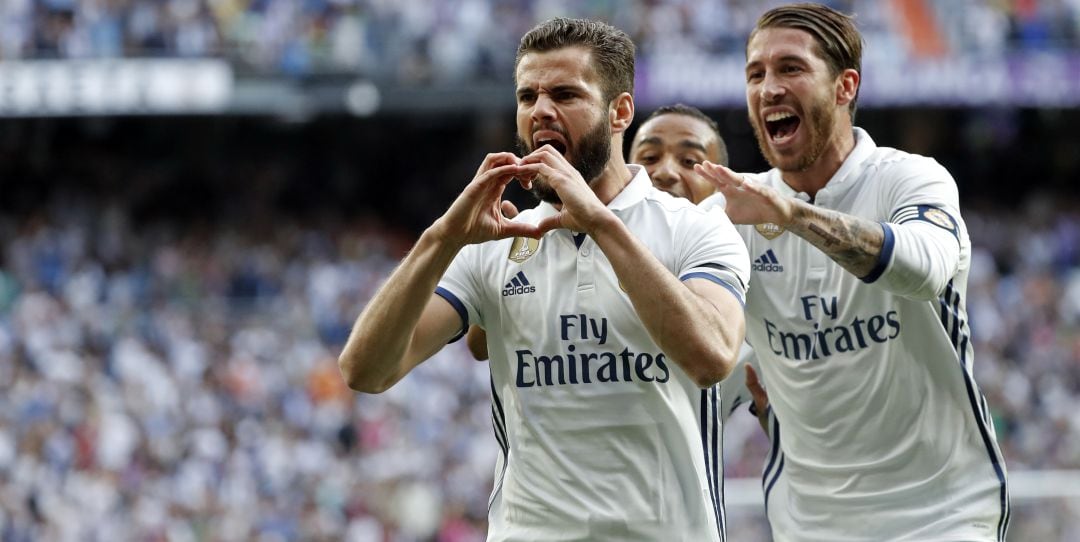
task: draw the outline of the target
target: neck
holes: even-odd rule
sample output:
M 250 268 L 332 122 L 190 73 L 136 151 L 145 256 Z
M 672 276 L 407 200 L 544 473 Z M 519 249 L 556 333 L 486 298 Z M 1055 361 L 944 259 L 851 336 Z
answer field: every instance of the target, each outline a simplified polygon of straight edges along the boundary
M 837 123 L 831 138 L 820 156 L 806 170 L 794 171 L 782 171 L 782 179 L 796 191 L 808 193 L 812 201 L 816 196 L 817 192 L 824 188 L 839 169 L 855 147 L 855 140 L 853 127 L 849 121 Z
M 615 151 L 611 156 L 601 175 L 590 185 L 602 204 L 607 205 L 630 183 L 632 176 L 622 155 Z M 617 147 L 613 143 L 613 148 L 621 149 L 621 145 Z

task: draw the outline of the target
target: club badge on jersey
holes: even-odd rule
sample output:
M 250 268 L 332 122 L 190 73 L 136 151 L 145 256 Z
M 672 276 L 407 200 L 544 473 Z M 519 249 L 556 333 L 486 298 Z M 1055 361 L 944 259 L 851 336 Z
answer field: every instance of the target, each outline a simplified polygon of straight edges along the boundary
M 519 264 L 524 262 L 534 255 L 539 249 L 540 240 L 526 237 L 516 237 L 511 245 L 508 257 L 509 260 Z
M 773 239 L 784 233 L 785 229 L 777 224 L 770 223 L 756 224 L 755 229 L 764 237 L 769 240 Z

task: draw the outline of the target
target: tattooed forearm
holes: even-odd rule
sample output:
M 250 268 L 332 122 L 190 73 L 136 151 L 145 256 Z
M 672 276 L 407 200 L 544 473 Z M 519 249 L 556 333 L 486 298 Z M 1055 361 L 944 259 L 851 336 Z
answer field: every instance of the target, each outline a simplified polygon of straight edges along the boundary
M 858 277 L 867 276 L 876 264 L 884 241 L 884 235 L 880 225 L 868 220 L 834 211 L 822 209 L 806 204 L 800 204 L 789 226 L 790 230 L 824 252 L 839 265 Z
M 823 239 L 825 247 L 830 247 L 835 244 L 839 244 L 841 242 L 840 238 L 819 227 L 817 224 L 812 223 L 808 225 L 808 229 L 812 232 L 818 234 Z

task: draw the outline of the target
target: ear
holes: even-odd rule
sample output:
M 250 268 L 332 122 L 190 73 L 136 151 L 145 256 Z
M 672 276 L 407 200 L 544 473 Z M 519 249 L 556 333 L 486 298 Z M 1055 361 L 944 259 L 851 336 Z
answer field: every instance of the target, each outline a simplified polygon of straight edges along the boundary
M 630 126 L 633 120 L 634 112 L 634 106 L 632 94 L 624 92 L 614 98 L 609 109 L 609 120 L 613 134 L 624 133 Z
M 836 90 L 836 104 L 843 106 L 847 106 L 856 98 L 861 79 L 859 73 L 855 70 L 850 68 L 843 71 L 837 79 Z

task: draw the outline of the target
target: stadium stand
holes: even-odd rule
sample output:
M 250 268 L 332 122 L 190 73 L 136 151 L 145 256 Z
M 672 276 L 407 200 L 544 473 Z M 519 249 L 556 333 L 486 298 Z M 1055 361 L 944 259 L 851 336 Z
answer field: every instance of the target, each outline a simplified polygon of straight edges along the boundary
M 469 110 L 427 109 L 444 95 L 421 93 L 363 120 L 320 109 L 301 117 L 254 117 L 240 98 L 221 115 L 131 117 L 138 109 L 107 116 L 3 119 L 0 133 L 0 540 L 315 540 L 464 542 L 483 539 L 496 445 L 491 433 L 487 368 L 455 343 L 387 393 L 376 397 L 348 393 L 334 361 L 357 313 L 423 227 L 446 206 L 486 151 L 511 149 L 512 110 L 467 95 Z M 977 376 L 992 407 L 998 437 L 1015 481 L 1011 541 L 1080 539 L 1080 497 L 1070 490 L 1080 469 L 1080 206 L 1073 187 L 1080 176 L 1080 109 L 1017 94 L 981 101 L 959 94 L 911 94 L 909 103 L 860 108 L 858 120 L 885 144 L 933 156 L 955 173 L 975 250 L 969 292 Z M 343 74 L 398 88 L 444 88 L 489 81 L 506 97 L 516 39 L 537 20 L 561 13 L 604 18 L 630 32 L 641 49 L 643 71 L 686 58 L 739 63 L 748 27 L 769 2 L 450 0 L 13 0 L 0 3 L 0 114 L 18 90 L 5 65 L 102 59 L 224 59 L 242 83 L 261 76 L 278 86 Z M 1074 67 L 1059 78 L 1069 85 L 1080 49 L 1080 2 L 923 1 L 919 13 L 895 9 L 898 2 L 854 0 L 827 2 L 858 14 L 876 62 L 991 61 L 1033 55 Z M 731 492 L 755 485 L 767 444 L 751 415 L 735 415 L 725 432 L 731 540 L 768 540 L 764 517 L 752 499 Z M 723 129 L 736 169 L 763 168 L 741 108 L 726 95 L 702 98 Z M 646 82 L 639 87 L 656 101 L 676 96 Z

